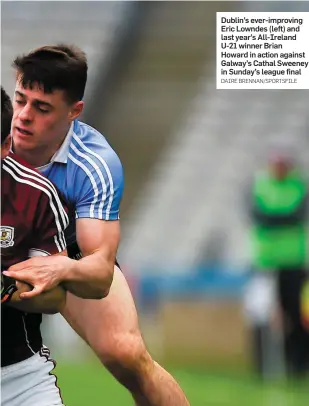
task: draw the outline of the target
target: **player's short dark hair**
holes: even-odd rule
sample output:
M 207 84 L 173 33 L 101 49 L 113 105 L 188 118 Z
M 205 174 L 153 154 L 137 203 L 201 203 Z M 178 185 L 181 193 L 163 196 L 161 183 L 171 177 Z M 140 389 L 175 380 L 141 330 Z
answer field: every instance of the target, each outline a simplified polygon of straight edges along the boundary
M 44 46 L 31 51 L 25 55 L 19 56 L 14 60 L 13 65 L 19 75 L 23 87 L 32 89 L 34 85 L 39 85 L 45 93 L 51 93 L 56 90 L 64 90 L 68 102 L 71 103 L 82 100 L 85 90 L 87 79 L 87 74 L 88 68 L 86 54 L 80 49 L 73 45 L 60 44 L 53 46 Z
M 1 145 L 10 133 L 13 114 L 13 109 L 11 100 L 9 96 L 5 91 L 3 87 L 1 85 Z

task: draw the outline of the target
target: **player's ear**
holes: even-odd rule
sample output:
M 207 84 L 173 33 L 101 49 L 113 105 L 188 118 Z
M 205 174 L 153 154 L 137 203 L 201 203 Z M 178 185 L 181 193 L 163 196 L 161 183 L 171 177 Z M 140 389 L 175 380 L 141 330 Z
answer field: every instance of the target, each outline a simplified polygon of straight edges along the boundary
M 79 117 L 83 110 L 84 104 L 84 102 L 82 101 L 78 101 L 72 105 L 72 108 L 69 114 L 69 119 L 72 120 L 73 120 Z
M 4 159 L 9 153 L 11 147 L 11 143 L 12 139 L 11 135 L 8 135 L 4 141 L 1 146 L 1 159 Z

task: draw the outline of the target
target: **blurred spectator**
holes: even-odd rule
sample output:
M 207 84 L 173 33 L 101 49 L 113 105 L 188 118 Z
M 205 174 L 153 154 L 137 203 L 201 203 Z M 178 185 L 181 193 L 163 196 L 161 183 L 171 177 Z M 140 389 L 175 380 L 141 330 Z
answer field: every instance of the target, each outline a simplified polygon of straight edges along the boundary
M 278 154 L 270 157 L 267 169 L 256 173 L 250 193 L 250 214 L 252 225 L 253 268 L 255 275 L 251 284 L 247 291 L 246 308 L 250 315 L 253 328 L 253 333 L 255 366 L 261 374 L 270 366 L 273 370 L 274 352 L 279 351 L 271 340 L 271 313 L 275 307 L 274 301 L 278 300 L 282 324 L 283 342 L 283 351 L 286 369 L 289 375 L 301 375 L 309 369 L 309 333 L 302 322 L 301 311 L 301 292 L 305 282 L 308 263 L 308 183 L 301 171 L 287 154 Z

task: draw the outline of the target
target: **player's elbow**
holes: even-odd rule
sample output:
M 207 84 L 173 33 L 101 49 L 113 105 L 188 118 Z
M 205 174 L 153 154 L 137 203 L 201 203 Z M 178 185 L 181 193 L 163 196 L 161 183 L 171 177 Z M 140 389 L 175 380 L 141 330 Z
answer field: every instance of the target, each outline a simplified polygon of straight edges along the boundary
M 97 299 L 102 299 L 108 296 L 113 281 L 114 269 L 114 263 L 106 267 L 106 272 L 104 272 L 104 277 L 100 278 L 100 282 L 97 285 Z
M 90 293 L 83 298 L 99 300 L 104 298 L 108 296 L 110 289 L 110 287 L 106 287 L 105 285 L 99 286 L 100 285 L 96 285 L 94 289 L 91 290 L 91 293 L 89 292 Z
M 110 264 L 106 263 L 104 267 L 102 272 L 102 267 L 99 268 L 97 273 L 93 275 L 92 281 L 88 281 L 88 285 L 87 289 L 83 289 L 83 295 L 77 295 L 86 299 L 92 299 L 99 300 L 105 298 L 109 294 L 111 286 L 113 279 L 114 267 L 114 263 Z
M 108 296 L 110 289 L 111 288 L 103 288 L 99 290 L 98 289 L 95 293 L 93 297 L 93 299 L 97 299 L 98 300 L 103 299 Z

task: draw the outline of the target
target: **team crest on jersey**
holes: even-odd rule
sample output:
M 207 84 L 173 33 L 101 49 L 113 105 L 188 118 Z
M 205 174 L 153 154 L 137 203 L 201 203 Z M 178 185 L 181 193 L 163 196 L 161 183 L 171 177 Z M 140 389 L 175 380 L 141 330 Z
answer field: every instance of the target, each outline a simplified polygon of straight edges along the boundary
M 2 226 L 0 227 L 1 239 L 1 248 L 3 248 L 12 247 L 14 244 L 14 228 L 9 226 Z

